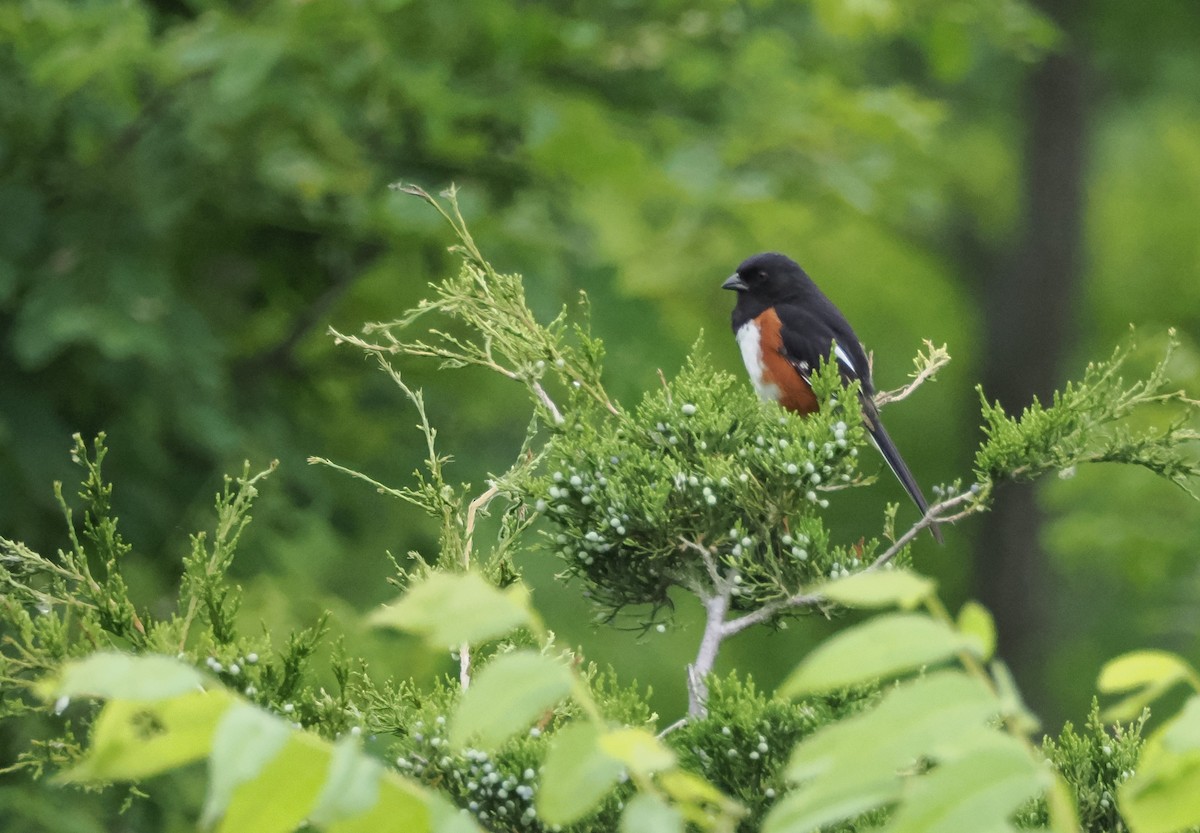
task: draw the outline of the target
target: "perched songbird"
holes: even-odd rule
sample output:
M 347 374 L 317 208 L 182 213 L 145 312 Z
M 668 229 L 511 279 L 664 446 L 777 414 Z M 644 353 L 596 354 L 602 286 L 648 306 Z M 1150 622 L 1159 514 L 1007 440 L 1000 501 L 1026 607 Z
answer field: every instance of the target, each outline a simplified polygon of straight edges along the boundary
M 732 326 L 747 370 L 758 395 L 802 415 L 814 412 L 819 406 L 810 383 L 811 373 L 834 352 L 844 382 L 860 380 L 861 407 L 866 428 L 883 457 L 922 513 L 928 510 L 928 502 L 881 422 L 873 399 L 874 391 L 867 355 L 847 320 L 797 263 L 780 253 L 764 253 L 748 258 L 721 286 L 739 293 L 732 315 Z M 929 527 L 936 540 L 943 541 L 936 524 Z

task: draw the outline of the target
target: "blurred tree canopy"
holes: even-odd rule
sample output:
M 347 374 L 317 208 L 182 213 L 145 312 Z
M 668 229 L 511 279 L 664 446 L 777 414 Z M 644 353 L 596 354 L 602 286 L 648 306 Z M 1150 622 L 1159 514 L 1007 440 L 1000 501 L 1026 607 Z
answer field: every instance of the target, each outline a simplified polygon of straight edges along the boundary
M 1200 52 L 1200 12 L 1184 3 L 1147 12 L 1122 2 L 1028 4 L 1014 0 L 531 3 L 368 0 L 353 3 L 20 0 L 0 8 L 0 530 L 43 550 L 59 536 L 50 481 L 65 478 L 70 434 L 108 431 L 116 504 L 148 597 L 177 580 L 181 530 L 193 528 L 223 472 L 278 457 L 282 467 L 264 496 L 243 571 L 249 615 L 268 624 L 309 620 L 331 607 L 351 632 L 358 613 L 388 596 L 386 556 L 433 546 L 426 522 L 303 461 L 311 453 L 346 461 L 386 482 L 402 482 L 423 454 L 413 416 L 386 381 L 324 334 L 403 311 L 447 268 L 445 230 L 429 210 L 386 189 L 392 180 L 460 186 L 470 226 L 498 267 L 527 274 L 532 302 L 547 315 L 587 290 L 595 332 L 609 344 L 609 389 L 625 400 L 656 384 L 655 369 L 677 369 L 701 329 L 720 364 L 737 368 L 719 283 L 746 254 L 776 248 L 796 256 L 841 306 L 873 352 L 880 386 L 898 384 L 923 337 L 948 342 L 956 362 L 919 404 L 889 412 L 890 429 L 924 483 L 953 477 L 967 467 L 977 424 L 974 384 L 995 361 L 1031 383 L 1004 396 L 1027 397 L 1136 325 L 1180 328 L 1176 375 L 1193 388 L 1200 377 Z M 1151 641 L 1196 655 L 1197 535 L 1173 495 L 1135 474 L 1099 470 L 1045 490 L 1041 504 L 1072 519 L 1045 529 L 1046 560 L 1023 528 L 1032 571 L 1002 574 L 1041 606 L 1037 639 L 1053 633 L 1052 677 L 1034 650 L 1020 671 L 1046 716 L 1080 716 L 1100 659 Z M 407 369 L 452 447 L 473 449 L 454 466 L 476 481 L 511 457 L 525 430 L 503 416 L 521 393 L 474 371 L 440 372 L 431 364 Z M 684 692 L 654 672 L 688 649 L 670 634 L 602 639 L 580 622 L 578 590 L 550 583 L 548 565 L 528 563 L 551 624 L 596 660 L 634 652 L 664 711 L 678 710 Z M 1060 60 L 1074 61 L 1076 117 L 1063 140 L 1077 163 L 1076 199 L 1035 209 L 1047 141 L 1034 124 L 1062 127 L 1063 106 L 1044 94 Z M 750 667 L 767 687 L 790 665 L 773 661 L 806 639 L 797 630 L 732 645 L 723 662 Z M 1037 292 L 1057 281 L 1054 271 L 1022 286 L 1038 234 L 1064 249 L 1075 274 L 1048 319 Z M 944 552 L 922 542 L 921 565 L 966 593 L 974 528 L 953 531 Z M 378 643 L 372 655 L 432 664 L 440 659 Z M 987 335 L 999 331 L 1032 345 L 1018 355 Z M 1062 341 L 1043 354 L 1032 319 Z M 975 583 L 992 587 L 998 577 L 982 562 Z

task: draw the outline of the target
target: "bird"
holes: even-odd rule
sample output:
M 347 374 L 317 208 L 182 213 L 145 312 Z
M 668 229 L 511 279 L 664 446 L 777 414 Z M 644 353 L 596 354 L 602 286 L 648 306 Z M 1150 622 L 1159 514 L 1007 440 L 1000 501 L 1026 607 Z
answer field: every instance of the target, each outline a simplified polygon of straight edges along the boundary
M 738 294 L 732 313 L 732 328 L 752 384 L 759 396 L 803 416 L 820 409 L 809 379 L 822 360 L 834 355 L 844 384 L 860 381 L 860 401 L 865 428 L 888 465 L 924 516 L 930 506 L 883 424 L 873 399 L 875 393 L 868 356 L 847 319 L 795 260 L 775 251 L 749 256 L 721 286 Z M 930 524 L 930 532 L 940 544 L 943 539 L 938 524 Z

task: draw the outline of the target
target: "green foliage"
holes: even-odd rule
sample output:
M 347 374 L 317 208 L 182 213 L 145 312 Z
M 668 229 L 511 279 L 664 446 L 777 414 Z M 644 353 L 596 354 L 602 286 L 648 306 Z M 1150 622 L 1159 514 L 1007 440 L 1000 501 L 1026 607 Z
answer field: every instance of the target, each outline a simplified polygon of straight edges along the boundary
M 1013 817 L 1063 832 L 1077 827 L 1068 782 L 1088 809 L 1096 786 L 1081 766 L 1086 752 L 1065 734 L 1057 772 L 1030 743 L 1034 721 L 994 649 L 995 629 L 987 611 L 969 603 L 952 619 L 930 579 L 893 567 L 923 524 L 899 533 L 889 510 L 880 540 L 838 545 L 823 521 L 827 492 L 870 483 L 855 468 L 864 437 L 855 397 L 832 372 L 817 373 L 818 415 L 802 420 L 763 404 L 701 356 L 627 412 L 600 388 L 600 346 L 562 315 L 545 327 L 528 310 L 519 277 L 498 275 L 475 249 L 452 195 L 444 214 L 460 237 L 464 268 L 431 303 L 396 323 L 368 328 L 378 340 L 337 335 L 375 357 L 417 412 L 428 456 L 414 486 L 395 489 L 353 470 L 330 464 L 422 510 L 439 525 L 438 556 L 400 574 L 403 598 L 372 616 L 373 623 L 419 635 L 436 652 L 451 647 L 459 661 L 459 679 L 422 692 L 412 681 L 381 682 L 363 665 L 334 654 L 331 691 L 313 679 L 312 660 L 327 621 L 291 635 L 283 649 L 239 633 L 238 594 L 228 577 L 262 474 L 229 482 L 217 501 L 217 532 L 193 536 L 174 613 L 155 619 L 133 602 L 120 571 L 128 547 L 117 533 L 99 443 L 93 460 L 77 441 L 84 476 L 82 530 L 55 562 L 4 540 L 4 581 L 18 591 L 6 609 L 15 635 L 5 640 L 5 688 L 41 694 L 44 712 L 75 709 L 88 694 L 108 699 L 83 717 L 91 731 L 84 749 L 68 727 L 20 763 L 36 770 L 50 762 L 80 783 L 146 778 L 208 757 L 210 778 L 201 821 L 228 829 L 289 830 L 306 823 L 333 830 L 370 829 L 384 820 L 418 829 L 599 830 L 683 829 L 798 833 L 824 827 L 902 831 L 1009 829 Z M 602 609 L 664 602 L 669 587 L 695 594 L 707 614 L 694 665 L 688 667 L 689 716 L 658 736 L 643 694 L 596 670 L 556 644 L 509 561 L 539 513 Z M 513 464 L 479 491 L 449 483 L 423 398 L 391 363 L 396 356 L 434 356 L 448 367 L 477 364 L 524 385 L 531 404 L 530 428 Z M 1046 470 L 1045 449 L 1077 440 L 1058 410 L 1073 410 L 1078 425 L 1134 415 L 1153 402 L 1194 405 L 1181 394 L 1161 394 L 1161 366 L 1114 411 L 1098 401 L 1115 368 L 1071 387 L 1055 407 L 1008 422 L 984 408 L 992 430 L 981 456 L 980 484 L 963 492 L 944 490 L 929 517 L 951 522 L 987 508 L 993 478 Z M 757 694 L 750 679 L 711 677 L 722 640 L 788 612 L 837 606 L 882 611 L 819 644 L 787 677 L 779 696 L 807 698 L 797 705 Z M 1154 832 L 1190 818 L 1198 733 L 1194 700 L 1148 741 L 1137 771 L 1116 788 L 1123 815 L 1138 828 Z M 1192 436 L 1181 421 L 1152 439 L 1117 431 L 1105 440 L 1109 459 L 1140 463 L 1185 486 L 1196 470 L 1179 446 Z M 1108 668 L 1101 686 L 1144 699 L 1196 673 L 1177 661 L 1155 655 L 1126 658 Z M 457 327 L 411 338 L 400 332 L 436 311 Z M 931 350 L 901 399 L 931 375 L 944 356 Z M 506 505 L 502 519 L 484 532 L 479 521 L 497 499 Z M 123 649 L 67 664 L 95 646 Z
M 1070 722 L 1065 723 L 1057 738 L 1044 737 L 1041 750 L 1073 791 L 1082 829 L 1091 833 L 1104 833 L 1128 828 L 1128 823 L 1120 817 L 1117 795 L 1118 787 L 1134 773 L 1143 743 L 1142 733 L 1147 714 L 1129 724 L 1114 723 L 1110 725 L 1103 721 L 1097 701 L 1093 701 L 1093 706 L 1082 729 L 1078 732 Z M 1016 820 L 1021 827 L 1041 827 L 1047 822 L 1045 802 L 1038 802 L 1020 813 Z
M 1020 702 L 1009 694 L 1006 673 L 1000 668 L 984 669 L 975 652 L 975 641 L 960 633 L 933 594 L 932 585 L 925 585 L 918 596 L 926 613 L 882 614 L 847 630 L 818 647 L 785 682 L 782 693 L 794 693 L 895 679 L 929 667 L 939 669 L 885 688 L 879 700 L 860 713 L 820 729 L 797 745 L 782 775 L 797 786 L 768 813 L 762 829 L 771 833 L 808 831 L 888 808 L 887 831 L 952 831 L 964 829 L 1003 829 L 1012 815 L 1034 796 L 1046 796 L 1049 809 L 1046 821 L 1052 830 L 1075 830 L 1074 810 L 1064 784 L 1049 770 L 1026 736 L 1032 721 Z M 867 601 L 875 608 L 890 598 L 893 604 L 912 605 L 915 582 L 904 580 L 879 581 Z M 858 662 L 864 651 L 871 651 L 865 662 Z
M 324 632 L 324 622 L 288 635 L 281 646 L 273 646 L 269 635 L 248 636 L 237 630 L 238 592 L 227 574 L 261 482 L 272 470 L 230 479 L 216 499 L 216 521 L 210 549 L 208 533 L 193 534 L 173 614 L 156 619 L 134 600 L 122 575 L 123 559 L 132 548 L 122 538 L 111 510 L 112 486 L 103 479 L 102 465 L 106 452 L 103 436 L 96 439 L 92 453 L 78 436 L 71 456 L 83 472 L 79 498 L 84 503 L 79 533 L 75 532 L 76 513 L 63 501 L 70 547 L 47 559 L 19 543 L 0 538 L 0 579 L 7 589 L 0 599 L 3 627 L 0 633 L 0 679 L 5 695 L 0 701 L 3 716 L 10 716 L 38 710 L 29 696 L 44 677 L 55 672 L 65 660 L 108 649 L 177 655 L 207 669 L 225 683 L 256 703 L 294 711 L 299 706 L 298 718 L 331 734 L 346 727 L 344 715 L 324 707 L 334 701 L 314 691 L 309 665 Z M 80 752 L 76 744 L 40 743 L 20 754 L 17 765 L 39 772 L 45 767 L 71 765 Z M 59 703 L 56 712 L 67 708 L 69 699 Z M 113 669 L 118 660 L 108 658 L 107 667 Z M 114 682 L 121 683 L 121 673 L 114 672 Z
M 732 675 L 710 678 L 707 716 L 684 725 L 667 736 L 668 743 L 679 754 L 683 767 L 700 774 L 745 806 L 748 812 L 738 828 L 743 831 L 759 830 L 766 813 L 787 790 L 783 770 L 796 743 L 818 729 L 859 712 L 876 698 L 876 690 L 870 687 L 846 690 L 796 701 L 766 695 L 758 690 L 752 681 Z M 880 814 L 872 814 L 874 820 L 879 822 Z
M 1127 385 L 1120 374 L 1135 347 L 1132 340 L 1116 349 L 1109 361 L 1089 363 L 1081 382 L 1068 382 L 1062 391 L 1055 393 L 1052 406 L 1046 408 L 1036 401 L 1017 418 L 1009 417 L 998 404 L 990 404 L 980 391 L 987 440 L 976 455 L 975 466 L 981 477 L 1033 479 L 1054 471 L 1068 478 L 1078 464 L 1114 462 L 1139 465 L 1167 479 L 1195 496 L 1190 482 L 1200 475 L 1200 464 L 1187 452 L 1187 442 L 1200 438 L 1199 432 L 1188 427 L 1200 411 L 1200 402 L 1187 397 L 1182 390 L 1169 390 L 1168 366 L 1178 342 L 1172 330 L 1166 352 L 1147 377 Z M 1139 428 L 1139 421 L 1146 421 L 1148 406 L 1176 406 L 1167 412 L 1168 424 Z
M 835 405 L 829 379 L 819 382 L 826 405 L 813 419 L 798 420 L 773 407 L 764 407 L 741 381 L 714 371 L 702 353 L 693 357 L 678 377 L 652 393 L 631 413 L 569 420 L 547 450 L 545 469 L 550 473 L 532 488 L 552 527 L 556 549 L 569 574 L 583 577 L 591 599 L 607 612 L 638 604 L 665 605 L 670 586 L 696 589 L 710 584 L 710 570 L 730 571 L 739 577 L 733 595 L 735 608 L 748 609 L 789 597 L 816 579 L 856 569 L 868 562 L 877 543 L 855 549 L 833 543 L 820 517 L 832 491 L 864 483 L 857 470 L 857 454 L 864 435 L 857 409 Z M 843 402 L 855 402 L 853 393 L 844 395 L 836 385 Z
M 65 666 L 60 681 L 45 684 L 50 700 L 95 693 L 107 698 L 94 724 L 87 757 L 64 777 L 70 780 L 107 782 L 148 777 L 208 757 L 213 778 L 203 814 L 207 826 L 219 822 L 218 830 L 291 831 L 306 818 L 329 831 L 367 831 L 384 822 L 415 831 L 442 831 L 458 833 L 478 829 L 454 812 L 442 798 L 395 775 L 364 754 L 353 736 L 334 744 L 298 730 L 283 719 L 245 701 L 219 685 L 199 685 L 196 671 L 182 662 L 154 656 L 134 657 L 117 654 L 96 654 L 83 661 Z
M 1119 714 L 1128 712 L 1131 707 L 1145 705 L 1179 683 L 1186 683 L 1192 690 L 1180 711 L 1153 732 L 1144 743 L 1136 771 L 1122 770 L 1117 796 L 1119 809 L 1131 828 L 1139 833 L 1169 833 L 1185 828 L 1200 828 L 1200 672 L 1180 657 L 1160 651 L 1130 653 L 1112 660 L 1102 670 L 1099 685 L 1102 691 L 1129 694 L 1113 708 Z

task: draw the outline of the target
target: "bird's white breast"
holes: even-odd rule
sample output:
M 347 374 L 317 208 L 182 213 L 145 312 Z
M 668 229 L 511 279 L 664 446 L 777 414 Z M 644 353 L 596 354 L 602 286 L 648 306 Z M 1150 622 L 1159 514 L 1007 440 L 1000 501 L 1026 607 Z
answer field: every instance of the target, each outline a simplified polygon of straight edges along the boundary
M 780 391 L 777 385 L 764 382 L 763 374 L 764 368 L 759 327 L 756 321 L 750 320 L 744 324 L 736 331 L 735 335 L 744 363 L 753 385 L 760 398 L 767 401 L 779 401 Z

